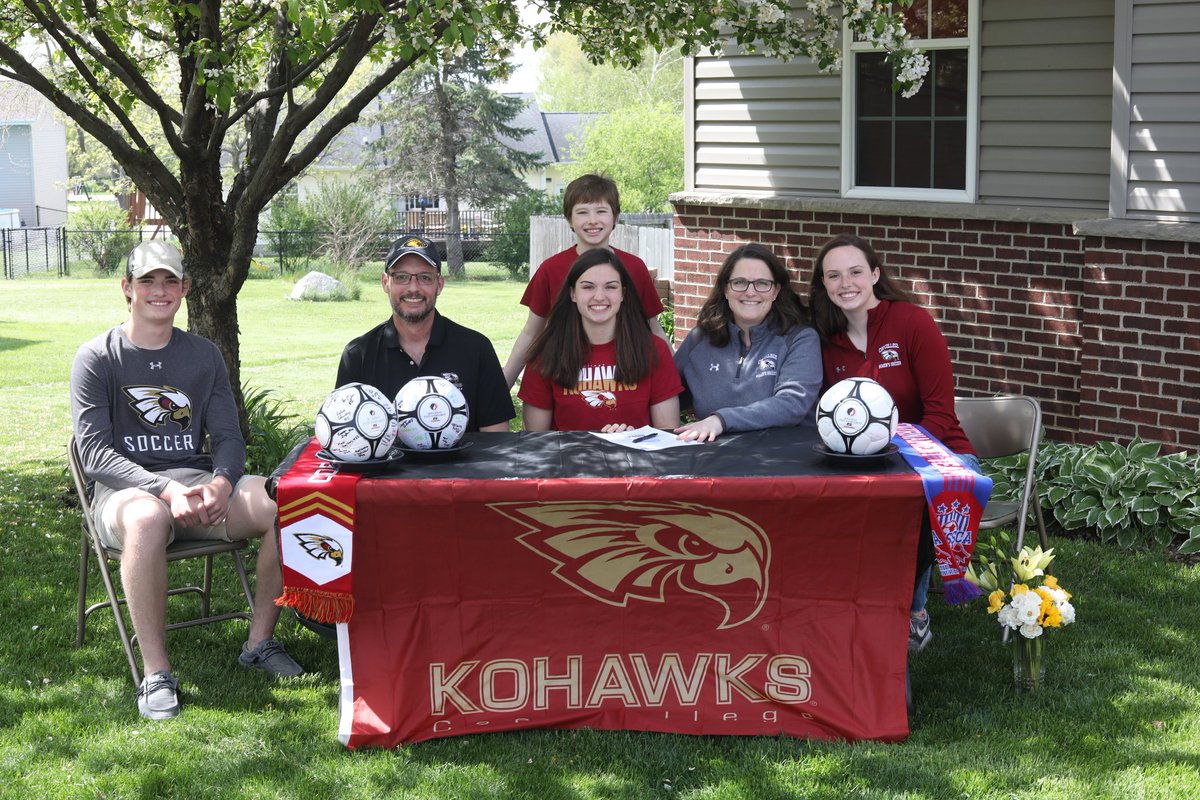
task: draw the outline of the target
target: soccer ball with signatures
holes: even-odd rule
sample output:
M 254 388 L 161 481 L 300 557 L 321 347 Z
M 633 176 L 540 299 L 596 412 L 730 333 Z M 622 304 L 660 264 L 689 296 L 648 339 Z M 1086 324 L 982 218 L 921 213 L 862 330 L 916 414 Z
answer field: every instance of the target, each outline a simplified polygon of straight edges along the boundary
M 435 376 L 420 376 L 406 383 L 397 394 L 394 404 L 395 413 L 398 421 L 398 437 L 403 446 L 415 450 L 445 449 L 454 447 L 459 443 L 467 427 L 469 416 L 467 403 L 461 391 L 446 378 Z
M 395 440 L 397 423 L 391 403 L 383 392 L 372 386 L 355 382 L 339 387 L 329 394 L 316 415 L 314 427 L 318 442 L 334 458 L 344 461 L 360 462 L 386 457 Z
M 842 454 L 867 455 L 878 453 L 887 446 L 895 432 L 898 422 L 898 411 L 892 397 L 880 384 L 869 378 L 855 377 L 841 380 L 823 394 L 817 405 L 816 416 L 818 432 L 826 446 L 833 452 Z

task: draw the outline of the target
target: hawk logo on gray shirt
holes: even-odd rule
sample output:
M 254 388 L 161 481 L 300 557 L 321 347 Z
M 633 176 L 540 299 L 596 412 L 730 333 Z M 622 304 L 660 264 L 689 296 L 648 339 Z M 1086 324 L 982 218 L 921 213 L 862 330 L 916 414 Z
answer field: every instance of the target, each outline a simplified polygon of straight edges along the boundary
M 186 393 L 174 387 L 168 386 L 160 387 L 143 385 L 123 387 L 123 392 L 130 398 L 130 404 L 148 424 L 161 427 L 170 419 L 176 423 L 181 431 L 189 429 L 192 416 L 192 402 Z

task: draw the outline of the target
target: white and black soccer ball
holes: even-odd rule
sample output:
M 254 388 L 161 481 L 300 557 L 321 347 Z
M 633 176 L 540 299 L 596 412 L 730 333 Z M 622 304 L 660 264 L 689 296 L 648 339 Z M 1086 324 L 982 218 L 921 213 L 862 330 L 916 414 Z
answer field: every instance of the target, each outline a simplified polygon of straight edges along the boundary
M 878 453 L 887 446 L 895 432 L 898 422 L 898 410 L 892 397 L 880 384 L 869 378 L 855 377 L 841 380 L 823 394 L 818 403 L 816 413 L 817 429 L 823 441 L 832 452 L 845 454 L 866 455 Z
M 397 423 L 391 403 L 383 392 L 373 386 L 355 382 L 337 388 L 327 396 L 316 416 L 315 423 L 315 434 L 321 446 L 338 460 L 359 462 L 386 457 L 395 440 Z
M 401 443 L 407 448 L 424 450 L 452 448 L 458 444 L 466 430 L 469 414 L 467 403 L 461 391 L 447 379 L 435 376 L 420 376 L 406 383 L 397 394 L 394 405 L 398 426 L 397 435 Z

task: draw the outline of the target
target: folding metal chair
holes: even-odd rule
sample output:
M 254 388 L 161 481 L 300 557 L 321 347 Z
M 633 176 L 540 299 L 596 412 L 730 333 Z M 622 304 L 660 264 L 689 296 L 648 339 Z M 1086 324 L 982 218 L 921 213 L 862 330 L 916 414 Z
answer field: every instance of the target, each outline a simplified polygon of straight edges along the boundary
M 112 610 L 134 684 L 140 685 L 142 678 L 133 648 L 137 635 L 131 636 L 121 606 L 127 602 L 117 591 L 108 563 L 120 561 L 120 552 L 107 549 L 101 541 L 93 520 L 91 491 L 83 471 L 75 437 L 71 436 L 67 445 L 69 468 L 80 503 L 82 516 L 80 549 L 76 647 L 81 647 L 85 639 L 87 618 L 96 610 L 107 607 Z M 247 545 L 246 541 L 177 540 L 167 547 L 167 563 L 194 558 L 204 558 L 204 575 L 202 585 L 186 585 L 168 589 L 168 596 L 192 593 L 199 595 L 201 608 L 199 615 L 165 625 L 170 630 L 233 619 L 252 619 L 250 611 L 240 611 L 215 614 L 211 612 L 213 556 L 227 552 L 232 558 L 248 607 L 253 609 L 253 598 L 241 552 Z M 106 599 L 88 606 L 87 601 L 90 557 L 94 553 L 106 594 Z
M 980 529 L 992 529 L 1016 523 L 1017 530 L 1016 550 L 1022 548 L 1031 502 L 1033 507 L 1043 550 L 1048 547 L 1047 533 L 1037 491 L 1035 472 L 1036 459 L 1042 424 L 1040 405 L 1031 397 L 1020 395 L 999 395 L 990 397 L 955 397 L 955 410 L 963 430 L 981 458 L 995 458 L 1025 452 L 1029 454 L 1025 478 L 1018 501 L 992 500 L 986 505 Z

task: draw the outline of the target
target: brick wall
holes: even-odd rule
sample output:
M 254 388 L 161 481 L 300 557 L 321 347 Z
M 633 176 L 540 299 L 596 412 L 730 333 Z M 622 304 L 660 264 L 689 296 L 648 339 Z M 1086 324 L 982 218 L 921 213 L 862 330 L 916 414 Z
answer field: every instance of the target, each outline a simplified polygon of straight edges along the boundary
M 1166 442 L 1194 452 L 1200 448 L 1200 244 L 1099 237 L 1086 237 L 1085 254 L 1082 341 L 1078 441 L 1087 442 L 1105 439 L 1125 440 L 1133 436 Z
M 676 207 L 674 288 L 677 339 L 690 330 L 724 255 L 740 244 L 755 240 L 773 247 L 785 260 L 803 297 L 807 295 L 813 259 L 822 244 L 834 234 L 849 230 L 871 241 L 885 263 L 934 314 L 951 347 L 958 392 L 967 396 L 1010 392 L 1030 395 L 1040 401 L 1050 436 L 1061 441 L 1127 440 L 1135 435 L 1167 443 L 1166 451 L 1200 448 L 1200 244 L 1077 236 L 1071 224 L 760 208 L 680 202 Z

